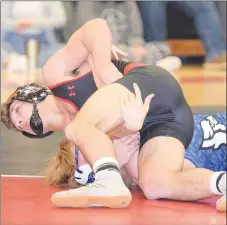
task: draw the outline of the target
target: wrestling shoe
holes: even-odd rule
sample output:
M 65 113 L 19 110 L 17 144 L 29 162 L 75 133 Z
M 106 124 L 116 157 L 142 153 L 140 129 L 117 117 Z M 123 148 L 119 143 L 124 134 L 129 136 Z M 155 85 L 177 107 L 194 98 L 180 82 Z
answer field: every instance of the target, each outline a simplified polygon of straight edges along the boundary
M 131 203 L 132 197 L 131 193 L 124 183 L 119 174 L 117 174 L 110 176 L 108 172 L 102 172 L 101 176 L 95 176 L 95 182 L 79 188 L 73 189 L 67 191 L 63 191 L 55 193 L 51 198 L 52 203 L 59 207 L 85 208 L 92 207 L 99 207 L 118 208 L 122 208 L 126 207 Z

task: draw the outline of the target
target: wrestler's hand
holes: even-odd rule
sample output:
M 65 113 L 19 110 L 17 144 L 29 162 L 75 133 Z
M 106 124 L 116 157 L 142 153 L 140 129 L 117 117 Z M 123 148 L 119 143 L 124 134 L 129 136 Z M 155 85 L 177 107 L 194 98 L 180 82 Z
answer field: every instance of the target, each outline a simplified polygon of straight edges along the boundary
M 140 143 L 140 134 L 141 133 L 137 132 L 132 134 L 131 135 L 113 140 L 113 142 L 116 152 L 116 157 L 120 167 L 121 167 L 127 164 L 135 152 L 139 149 Z
M 127 58 L 128 56 L 128 54 L 123 51 L 115 46 L 113 45 L 112 44 L 112 49 L 111 50 L 112 54 L 116 60 L 120 60 L 123 56 L 123 58 Z
M 132 54 L 141 60 L 145 57 L 147 51 L 146 50 L 144 46 L 140 45 L 141 46 L 132 46 L 130 49 L 131 54 Z
M 144 120 L 146 116 L 149 109 L 150 102 L 154 94 L 151 94 L 147 96 L 144 102 L 143 104 L 143 102 L 140 90 L 137 84 L 135 82 L 133 85 L 135 91 L 135 95 L 133 94 L 129 94 L 128 97 L 124 98 L 122 98 L 122 103 L 121 101 L 123 111 L 123 115 L 125 123 L 126 124 L 124 124 L 127 129 L 133 132 L 137 132 L 138 131 L 142 128 Z

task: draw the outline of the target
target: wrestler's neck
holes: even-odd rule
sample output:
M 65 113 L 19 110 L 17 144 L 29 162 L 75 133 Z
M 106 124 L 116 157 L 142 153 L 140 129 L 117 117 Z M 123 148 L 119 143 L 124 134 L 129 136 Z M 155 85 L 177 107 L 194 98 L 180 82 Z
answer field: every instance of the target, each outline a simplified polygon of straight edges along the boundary
M 65 128 L 71 121 L 72 120 L 69 113 L 61 111 L 58 106 L 57 106 L 53 96 L 51 95 L 49 95 L 44 101 L 38 104 L 38 107 L 39 115 L 43 123 L 45 128 L 49 131 L 57 131 L 64 130 Z

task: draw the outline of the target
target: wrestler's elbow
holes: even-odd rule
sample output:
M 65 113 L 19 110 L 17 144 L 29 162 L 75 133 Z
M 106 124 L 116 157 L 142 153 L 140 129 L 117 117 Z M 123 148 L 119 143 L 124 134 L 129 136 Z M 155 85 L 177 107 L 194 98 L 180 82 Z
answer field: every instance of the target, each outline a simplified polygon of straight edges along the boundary
M 108 51 L 111 50 L 112 42 L 112 34 L 107 22 L 105 20 L 101 19 L 93 19 L 95 20 L 88 21 L 82 28 L 82 35 L 81 42 L 85 45 L 87 49 L 91 54 L 97 51 L 97 49 L 102 49 L 101 51 Z
M 94 19 L 90 20 L 84 24 L 84 28 L 91 30 L 90 29 L 90 28 L 94 29 L 95 28 L 108 29 L 109 31 L 109 27 L 108 24 L 106 20 L 99 18 Z

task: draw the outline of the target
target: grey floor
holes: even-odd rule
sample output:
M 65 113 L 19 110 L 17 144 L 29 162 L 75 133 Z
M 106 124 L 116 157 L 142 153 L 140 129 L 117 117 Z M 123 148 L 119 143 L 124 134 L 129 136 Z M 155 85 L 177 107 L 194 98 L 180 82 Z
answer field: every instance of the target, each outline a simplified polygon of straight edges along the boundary
M 57 150 L 57 144 L 61 139 L 63 137 L 63 133 L 57 133 L 47 138 L 40 140 L 32 140 L 28 138 L 24 137 L 19 133 L 14 131 L 10 131 L 3 126 L 5 125 L 1 125 L 1 173 L 8 175 L 42 175 L 48 160 Z M 227 111 L 225 107 L 219 106 L 221 107 L 201 107 L 193 108 L 193 113 L 207 113 L 209 114 L 218 112 L 222 112 Z

